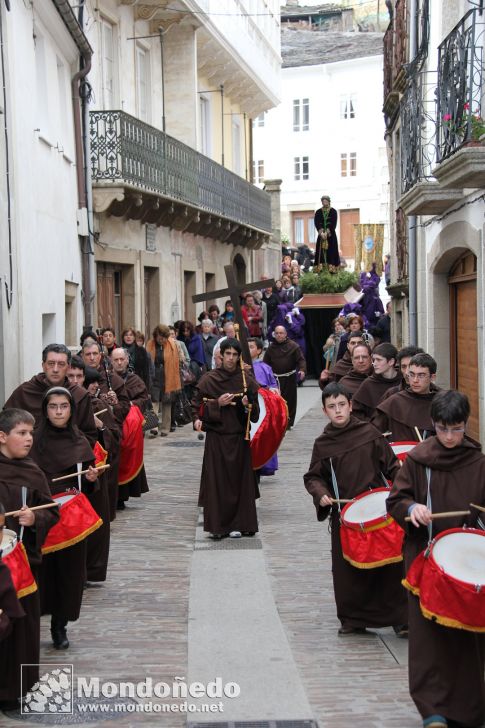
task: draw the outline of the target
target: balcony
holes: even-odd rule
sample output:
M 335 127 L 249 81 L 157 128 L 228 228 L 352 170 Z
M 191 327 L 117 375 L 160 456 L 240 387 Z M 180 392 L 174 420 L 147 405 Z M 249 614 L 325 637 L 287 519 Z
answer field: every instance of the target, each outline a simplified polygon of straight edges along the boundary
M 225 242 L 256 249 L 269 240 L 271 232 L 271 204 L 270 195 L 186 145 L 122 111 L 92 111 L 90 115 L 91 170 L 93 186 L 94 211 L 156 225 L 169 227 Z
M 485 124 L 482 120 L 483 66 L 483 45 L 485 25 L 484 20 L 477 9 L 471 9 L 466 14 L 439 46 L 438 65 L 437 109 L 437 164 L 433 172 L 440 185 L 446 188 L 469 188 L 485 186 L 485 148 L 478 139 L 485 130 Z

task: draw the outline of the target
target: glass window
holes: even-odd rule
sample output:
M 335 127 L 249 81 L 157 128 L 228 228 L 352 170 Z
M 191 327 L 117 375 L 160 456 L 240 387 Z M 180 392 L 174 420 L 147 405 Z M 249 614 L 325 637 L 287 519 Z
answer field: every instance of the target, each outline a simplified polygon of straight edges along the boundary
M 265 123 L 265 112 L 263 112 L 254 119 L 253 120 L 253 128 L 256 127 L 264 127 Z
M 302 100 L 302 107 L 303 117 L 302 126 L 302 130 L 305 131 L 309 130 L 309 99 L 307 98 Z
M 346 177 L 347 175 L 347 154 L 343 152 L 340 156 L 341 160 L 341 169 L 340 174 L 341 172 L 341 177 Z
M 304 180 L 308 180 L 309 178 L 309 158 L 308 156 L 304 156 L 303 158 L 302 156 L 302 179 Z
M 350 176 L 356 176 L 357 172 L 356 152 L 351 152 L 350 155 Z
M 294 100 L 293 103 L 293 131 L 299 131 L 300 129 L 300 101 L 298 100 Z
M 340 119 L 352 119 L 356 118 L 356 94 L 349 94 L 340 97 Z
M 137 113 L 139 118 L 144 121 L 149 121 L 149 103 L 150 99 L 149 95 L 150 89 L 150 55 L 148 51 L 141 47 L 137 46 L 136 51 L 136 70 L 137 92 Z
M 113 24 L 102 18 L 100 26 L 101 42 L 101 74 L 102 96 L 102 102 L 105 109 L 113 109 L 115 105 L 114 100 L 114 90 L 115 56 L 114 49 L 115 45 Z
M 304 244 L 304 218 L 294 218 L 294 238 L 295 244 Z

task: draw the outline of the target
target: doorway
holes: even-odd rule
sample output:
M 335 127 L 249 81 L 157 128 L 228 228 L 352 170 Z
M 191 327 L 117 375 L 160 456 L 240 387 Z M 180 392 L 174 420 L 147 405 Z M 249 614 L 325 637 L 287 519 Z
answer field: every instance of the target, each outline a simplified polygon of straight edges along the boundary
M 477 321 L 477 257 L 472 253 L 466 253 L 451 268 L 448 279 L 450 291 L 450 366 L 451 374 L 450 383 L 451 387 L 467 395 L 470 402 L 471 412 L 467 429 L 468 435 L 479 440 L 478 360 Z
M 184 312 L 185 320 L 195 323 L 195 304 L 192 300 L 192 296 L 196 294 L 196 273 L 193 271 L 184 270 Z
M 354 225 L 360 223 L 360 209 L 347 209 L 339 211 L 340 230 L 339 241 L 339 248 L 342 252 L 344 258 L 349 259 L 355 259 L 355 248 Z

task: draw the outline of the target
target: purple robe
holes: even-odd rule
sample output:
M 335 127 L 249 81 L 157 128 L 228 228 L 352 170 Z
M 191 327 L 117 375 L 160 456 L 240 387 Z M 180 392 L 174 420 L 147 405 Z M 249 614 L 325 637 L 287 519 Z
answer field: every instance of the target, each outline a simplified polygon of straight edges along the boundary
M 305 317 L 301 312 L 297 314 L 293 313 L 294 304 L 289 302 L 278 305 L 275 316 L 268 328 L 268 337 L 272 337 L 273 332 L 276 326 L 282 326 L 286 329 L 289 339 L 297 343 L 306 357 L 306 345 L 304 328 L 305 326 Z M 288 313 L 291 317 L 291 323 L 285 318 Z
M 272 368 L 268 365 L 261 361 L 253 360 L 252 364 L 255 378 L 260 385 L 266 388 L 270 388 L 279 389 L 278 384 L 274 375 Z M 263 466 L 259 471 L 261 476 L 268 476 L 273 475 L 278 468 L 278 457 L 276 452 Z

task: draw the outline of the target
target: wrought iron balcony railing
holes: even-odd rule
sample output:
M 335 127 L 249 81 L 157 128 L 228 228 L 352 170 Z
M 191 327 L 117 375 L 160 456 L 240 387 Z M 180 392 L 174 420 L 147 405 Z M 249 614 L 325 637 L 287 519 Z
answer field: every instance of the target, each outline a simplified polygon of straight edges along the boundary
M 485 131 L 485 124 L 482 120 L 483 62 L 484 18 L 479 15 L 479 10 L 475 8 L 468 11 L 465 15 L 439 46 L 438 65 L 437 120 L 438 162 L 443 161 L 469 141 L 478 139 L 479 135 Z
M 177 201 L 245 225 L 267 232 L 271 232 L 271 206 L 269 194 L 261 190 L 215 162 L 174 138 L 121 111 L 90 111 L 91 170 L 93 183 L 108 182 L 131 185 L 138 189 Z
M 423 180 L 432 178 L 432 170 L 436 161 L 436 128 L 434 115 L 435 111 L 435 84 L 428 79 L 436 78 L 436 74 L 415 71 L 409 78 L 407 87 L 401 101 L 400 112 L 401 125 L 400 140 L 401 191 L 404 195 L 417 183 Z

